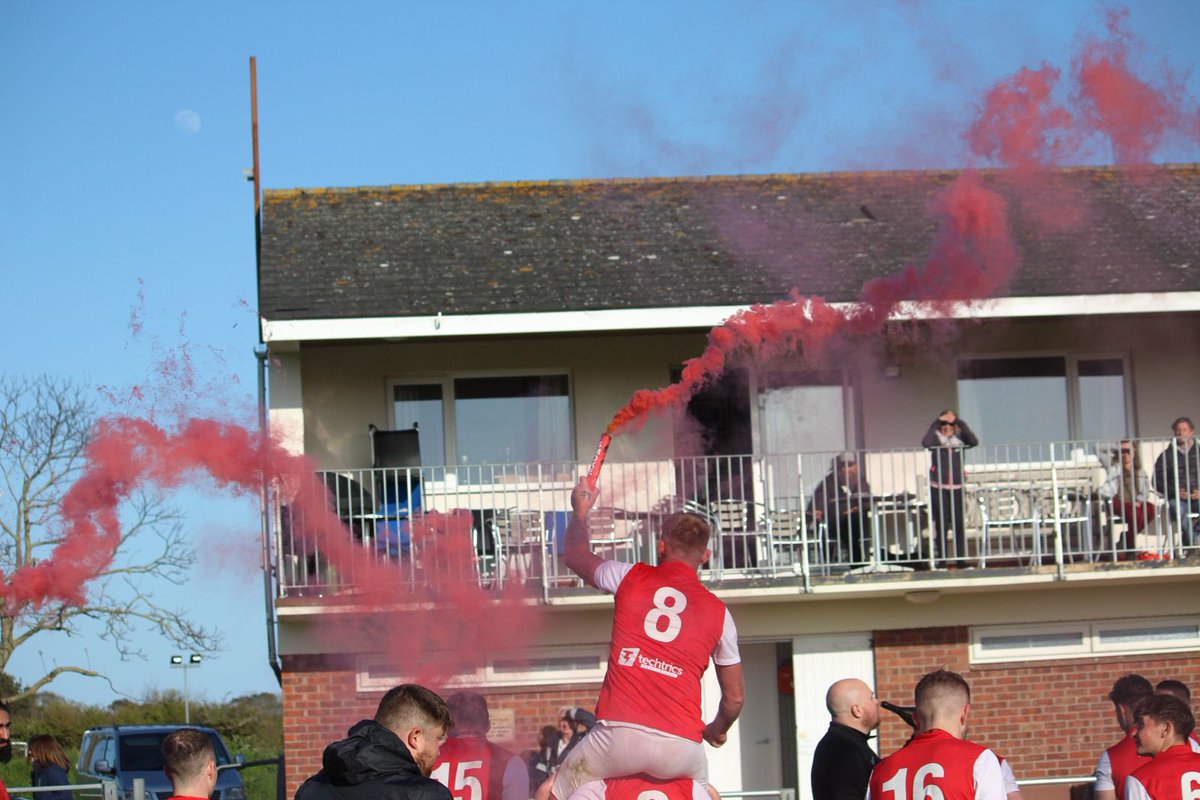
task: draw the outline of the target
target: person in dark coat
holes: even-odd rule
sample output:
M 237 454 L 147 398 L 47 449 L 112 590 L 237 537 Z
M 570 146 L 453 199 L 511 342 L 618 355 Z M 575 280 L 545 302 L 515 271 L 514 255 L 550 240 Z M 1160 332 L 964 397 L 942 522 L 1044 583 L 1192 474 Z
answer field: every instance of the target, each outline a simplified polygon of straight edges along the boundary
M 441 746 L 453 724 L 452 716 L 444 700 L 434 692 L 416 684 L 402 684 L 388 691 L 381 700 L 374 719 L 361 721 L 350 728 L 347 738 L 326 746 L 322 759 L 323 769 L 307 780 L 296 793 L 295 800 L 452 800 L 449 789 L 429 777 Z
M 848 552 L 852 563 L 863 564 L 870 554 L 869 541 L 870 536 L 871 488 L 861 470 L 854 454 L 848 452 L 839 455 L 833 460 L 830 471 L 813 492 L 806 513 L 816 523 L 827 523 L 830 540 L 838 543 L 840 549 Z
M 59 742 L 50 734 L 39 734 L 30 738 L 28 744 L 28 756 L 31 767 L 31 786 L 36 787 L 69 785 L 68 768 L 68 760 Z M 72 800 L 74 794 L 69 790 L 36 793 L 38 800 Z
M 933 541 L 934 557 L 949 557 L 949 544 L 952 538 L 955 545 L 955 567 L 966 567 L 964 488 L 963 450 L 978 446 L 978 439 L 965 422 L 953 409 L 947 409 L 937 416 L 922 439 L 922 446 L 930 450 L 931 462 L 929 477 L 931 515 L 936 531 Z
M 878 727 L 880 720 L 880 702 L 867 684 L 860 680 L 850 678 L 836 681 L 826 693 L 826 705 L 832 718 L 829 729 L 814 751 L 811 775 L 813 800 L 862 800 L 865 796 L 871 772 L 879 758 L 867 743 L 871 731 Z

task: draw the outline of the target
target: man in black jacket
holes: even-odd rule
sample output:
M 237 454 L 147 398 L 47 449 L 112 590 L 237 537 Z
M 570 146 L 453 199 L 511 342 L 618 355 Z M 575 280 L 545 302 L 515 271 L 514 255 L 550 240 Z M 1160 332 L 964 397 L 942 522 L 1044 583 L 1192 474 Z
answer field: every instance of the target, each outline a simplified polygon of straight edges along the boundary
M 446 787 L 428 777 L 453 721 L 446 703 L 435 693 L 417 684 L 403 684 L 388 691 L 381 700 L 374 719 L 360 721 L 349 730 L 348 737 L 327 746 L 322 759 L 323 769 L 306 781 L 297 792 L 296 800 L 444 800 L 451 800 L 452 795 Z
M 868 744 L 868 736 L 880 723 L 880 704 L 873 691 L 861 680 L 850 678 L 837 681 L 829 689 L 826 696 L 826 704 L 831 716 L 830 728 L 815 749 L 811 774 L 813 800 L 861 800 L 865 796 L 872 769 L 880 759 Z

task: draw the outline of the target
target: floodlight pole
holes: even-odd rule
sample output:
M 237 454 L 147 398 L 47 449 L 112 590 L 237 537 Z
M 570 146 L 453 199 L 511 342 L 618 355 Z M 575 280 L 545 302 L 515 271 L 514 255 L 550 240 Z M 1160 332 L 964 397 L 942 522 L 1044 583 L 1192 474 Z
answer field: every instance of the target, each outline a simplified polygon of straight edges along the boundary
M 183 673 L 183 692 L 185 711 L 185 724 L 190 724 L 190 704 L 188 684 L 188 670 L 199 667 L 202 661 L 200 654 L 191 654 L 186 660 L 180 655 L 172 655 L 170 658 L 170 664 L 172 668 L 182 669 Z

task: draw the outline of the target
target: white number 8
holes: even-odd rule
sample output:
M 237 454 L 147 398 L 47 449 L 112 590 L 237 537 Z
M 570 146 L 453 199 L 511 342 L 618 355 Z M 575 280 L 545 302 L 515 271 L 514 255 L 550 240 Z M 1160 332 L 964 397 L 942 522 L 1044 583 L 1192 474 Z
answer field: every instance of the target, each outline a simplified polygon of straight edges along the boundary
M 668 800 L 668 796 L 664 793 L 658 790 L 646 790 L 639 793 L 636 800 Z
M 672 641 L 679 635 L 681 628 L 681 622 L 680 615 L 686 607 L 687 603 L 686 595 L 673 587 L 665 586 L 658 589 L 653 597 L 654 607 L 647 614 L 644 621 L 644 631 L 650 638 L 664 643 Z M 660 622 L 663 618 L 667 621 L 665 630 L 660 630 Z

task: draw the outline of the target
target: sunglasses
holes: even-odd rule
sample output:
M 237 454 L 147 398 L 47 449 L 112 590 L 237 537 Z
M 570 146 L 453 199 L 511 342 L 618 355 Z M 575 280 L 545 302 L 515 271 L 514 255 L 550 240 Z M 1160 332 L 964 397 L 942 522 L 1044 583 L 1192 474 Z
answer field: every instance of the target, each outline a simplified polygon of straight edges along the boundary
M 1125 448 L 1121 448 L 1121 453 L 1124 454 L 1132 454 L 1133 450 Z

